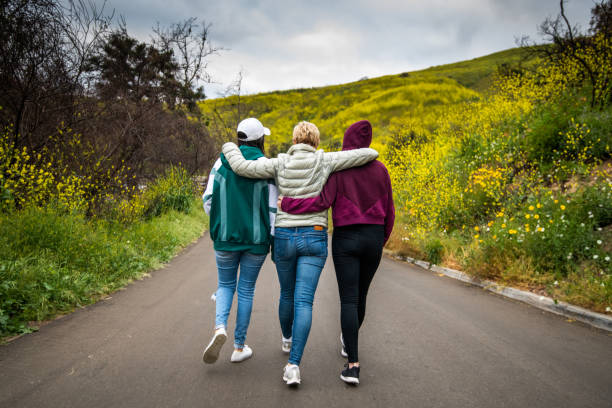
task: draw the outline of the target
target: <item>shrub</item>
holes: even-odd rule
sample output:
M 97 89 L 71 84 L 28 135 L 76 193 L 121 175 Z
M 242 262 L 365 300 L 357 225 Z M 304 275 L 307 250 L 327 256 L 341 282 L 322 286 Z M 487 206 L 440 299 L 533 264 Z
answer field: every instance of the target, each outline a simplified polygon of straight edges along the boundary
M 500 251 L 510 253 L 521 253 L 531 258 L 537 270 L 543 272 L 552 271 L 560 277 L 582 268 L 586 264 L 597 264 L 604 270 L 612 273 L 612 264 L 605 260 L 607 255 L 602 246 L 603 241 L 600 237 L 600 230 L 611 223 L 612 213 L 612 200 L 609 183 L 603 181 L 592 186 L 588 186 L 571 195 L 555 195 L 550 189 L 546 194 L 530 198 L 519 211 L 510 216 L 501 212 L 485 226 L 480 228 L 481 232 L 476 238 L 480 238 L 485 252 L 490 248 L 496 248 Z
M 0 134 L 0 211 L 52 205 L 65 212 L 86 212 L 91 216 L 117 197 L 126 196 L 134 192 L 127 182 L 129 169 L 125 166 L 117 168 L 106 163 L 104 158 L 91 159 L 93 151 L 86 149 L 77 151 L 84 156 L 78 157 L 73 149 L 81 144 L 81 136 L 68 130 L 64 131 L 59 129 L 55 135 L 48 137 L 59 146 L 54 152 L 44 149 L 38 153 L 33 153 L 26 147 L 17 149 L 11 137 L 10 127 Z M 83 163 L 89 159 L 94 161 L 81 167 L 78 172 L 66 163 L 77 161 Z
M 143 215 L 147 219 L 158 216 L 172 209 L 180 212 L 187 213 L 190 211 L 195 191 L 195 186 L 193 180 L 186 170 L 180 167 L 171 166 L 165 171 L 164 175 L 157 179 L 147 188 L 142 196 L 143 204 Z
M 439 239 L 435 238 L 426 242 L 425 247 L 425 251 L 427 258 L 427 260 L 433 264 L 440 264 L 441 262 L 444 249 L 442 242 Z

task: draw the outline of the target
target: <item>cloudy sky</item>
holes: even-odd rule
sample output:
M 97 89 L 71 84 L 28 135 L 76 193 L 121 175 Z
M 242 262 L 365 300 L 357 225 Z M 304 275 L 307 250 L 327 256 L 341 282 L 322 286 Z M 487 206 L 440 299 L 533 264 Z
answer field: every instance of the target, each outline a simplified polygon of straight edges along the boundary
M 130 33 L 142 40 L 148 40 L 155 22 L 165 25 L 192 17 L 211 23 L 210 36 L 213 45 L 225 49 L 209 59 L 208 71 L 215 83 L 204 86 L 208 97 L 219 96 L 236 77 L 239 71 L 243 70 L 242 94 L 275 90 L 328 85 L 355 81 L 365 76 L 372 77 L 415 70 L 477 57 L 515 46 L 515 38 L 526 35 L 538 40 L 537 27 L 546 17 L 558 15 L 559 0 L 312 0 L 308 1 L 278 0 L 108 0 L 107 7 L 124 16 Z M 593 0 L 569 0 L 565 8 L 571 21 L 587 27 Z

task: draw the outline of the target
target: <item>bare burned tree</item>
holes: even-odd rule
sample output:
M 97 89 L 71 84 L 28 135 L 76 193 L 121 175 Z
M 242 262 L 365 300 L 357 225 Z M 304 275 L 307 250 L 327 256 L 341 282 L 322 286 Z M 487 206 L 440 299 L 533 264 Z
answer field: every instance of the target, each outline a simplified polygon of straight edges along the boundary
M 99 7 L 93 2 L 86 3 L 82 0 L 69 0 L 68 5 L 61 17 L 61 25 L 66 28 L 64 46 L 67 48 L 66 53 L 68 67 L 74 82 L 80 85 L 82 90 L 87 91 L 91 89 L 92 78 L 86 74 L 88 74 L 87 64 L 89 60 L 99 46 L 110 29 L 110 25 L 114 15 L 114 10 L 109 15 L 105 14 L 106 4 L 106 0 Z
M 39 106 L 46 100 L 66 91 L 70 83 L 66 79 L 66 68 L 61 57 L 61 27 L 54 23 L 59 10 L 54 2 L 45 0 L 31 1 L 17 1 L 3 0 L 0 12 L 0 104 L 3 108 L 0 113 L 4 124 L 13 126 L 13 137 L 16 145 L 21 147 L 25 142 L 19 135 L 29 135 L 39 120 L 40 111 Z M 24 121 L 29 115 L 33 123 Z
M 244 70 L 245 69 L 241 68 L 233 82 L 228 85 L 224 93 L 224 97 L 228 97 L 231 96 L 235 97 L 235 101 L 230 105 L 232 109 L 232 117 L 228 126 L 233 128 L 237 128 L 239 122 L 243 119 L 242 115 L 245 108 L 242 104 L 241 98 L 242 88 L 242 84 L 244 77 Z
M 176 77 L 181 86 L 179 105 L 185 106 L 192 112 L 197 110 L 197 102 L 205 98 L 202 82 L 210 82 L 210 77 L 206 71 L 208 62 L 206 58 L 222 49 L 212 45 L 209 38 L 210 25 L 203 22 L 199 24 L 196 18 L 190 18 L 181 22 L 175 23 L 166 28 L 162 28 L 159 24 L 153 29 L 156 36 L 153 41 L 159 49 L 173 52 L 179 67 Z
M 608 1 L 601 1 L 594 6 L 591 13 L 590 28 L 590 34 L 603 33 L 607 39 L 612 38 L 612 2 Z
M 610 24 L 612 20 L 612 1 L 608 0 L 597 2 L 591 11 L 590 29 L 586 33 L 581 30 L 579 26 L 571 23 L 565 12 L 565 0 L 559 0 L 560 12 L 556 18 L 547 18 L 540 26 L 540 33 L 550 45 L 539 47 L 534 47 L 536 44 L 530 42 L 528 38 L 523 38 L 522 45 L 529 48 L 551 63 L 555 64 L 563 69 L 566 61 L 571 60 L 580 67 L 580 74 L 577 86 L 581 86 L 586 81 L 589 85 L 591 94 L 590 99 L 591 107 L 602 107 L 611 102 L 612 94 L 610 87 L 610 61 L 612 57 L 610 53 L 610 47 L 600 40 L 602 35 L 604 40 L 609 42 L 612 31 Z
M 82 76 L 86 59 L 108 27 L 111 18 L 104 15 L 104 6 L 99 8 L 92 4 L 86 4 L 81 1 L 69 1 L 66 8 L 54 0 L 1 0 L 0 5 L 0 86 L 0 119 L 3 125 L 12 127 L 13 141 L 17 147 L 26 146 L 36 152 L 49 143 L 48 135 L 61 123 L 68 124 L 75 118 L 76 103 L 84 91 L 86 82 Z
M 209 126 L 214 136 L 219 143 L 234 139 L 236 135 L 236 129 L 239 122 L 245 117 L 241 117 L 246 109 L 241 100 L 242 84 L 244 77 L 244 69 L 241 68 L 234 80 L 225 89 L 221 96 L 232 102 L 230 103 L 222 103 L 221 106 L 212 103 L 212 117 Z

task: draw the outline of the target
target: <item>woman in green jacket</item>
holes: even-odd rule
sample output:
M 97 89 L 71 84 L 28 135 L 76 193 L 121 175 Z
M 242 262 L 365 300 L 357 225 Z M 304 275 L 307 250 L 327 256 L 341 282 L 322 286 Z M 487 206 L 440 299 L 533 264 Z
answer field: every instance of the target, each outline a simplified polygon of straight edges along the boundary
M 223 154 L 221 154 L 209 176 L 206 190 L 203 195 L 204 207 L 210 218 L 210 235 L 214 245 L 218 276 L 218 286 L 216 292 L 216 308 L 215 331 L 212 339 L 204 351 L 203 357 L 204 363 L 214 363 L 218 358 L 221 349 L 227 338 L 226 326 L 234 294 L 237 290 L 237 314 L 234 338 L 234 349 L 230 361 L 240 362 L 252 357 L 253 350 L 245 343 L 251 312 L 256 280 L 270 247 L 272 230 L 275 216 L 277 191 L 272 181 L 248 179 L 234 173 Z M 264 157 L 264 136 L 271 133 L 256 118 L 248 118 L 239 123 L 237 130 L 240 150 L 246 160 L 257 160 Z

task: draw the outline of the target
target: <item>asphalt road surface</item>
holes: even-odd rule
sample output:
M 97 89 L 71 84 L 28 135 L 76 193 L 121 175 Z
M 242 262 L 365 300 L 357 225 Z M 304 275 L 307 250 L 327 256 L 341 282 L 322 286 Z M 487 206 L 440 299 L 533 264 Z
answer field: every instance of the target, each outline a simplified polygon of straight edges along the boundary
M 357 388 L 343 383 L 338 377 L 345 361 L 339 354 L 339 301 L 331 256 L 326 264 L 315 299 L 313 325 L 301 365 L 302 385 L 289 389 L 281 379 L 287 356 L 282 353 L 277 312 L 279 289 L 274 266 L 268 258 L 258 280 L 247 344 L 254 349 L 254 357 L 240 364 L 230 363 L 235 310 L 230 317 L 228 340 L 216 365 L 204 365 L 201 352 L 211 338 L 214 321 L 214 304 L 209 298 L 217 284 L 212 244 L 205 236 L 160 270 L 104 300 L 43 326 L 39 331 L 0 346 L 0 408 L 9 407 L 459 407 L 612 407 L 612 335 L 562 318 L 432 273 L 389 259 L 383 259 L 370 291 L 367 315 L 360 337 L 361 383 Z

